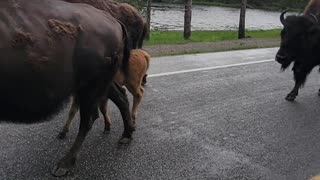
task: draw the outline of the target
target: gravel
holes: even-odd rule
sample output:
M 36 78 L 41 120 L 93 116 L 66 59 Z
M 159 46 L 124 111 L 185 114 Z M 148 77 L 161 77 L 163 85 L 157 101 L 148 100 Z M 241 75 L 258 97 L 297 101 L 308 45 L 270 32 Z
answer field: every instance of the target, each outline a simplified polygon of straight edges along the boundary
M 277 39 L 260 39 L 246 38 L 248 39 L 234 40 L 214 42 L 188 43 L 184 44 L 166 45 L 146 45 L 142 48 L 144 49 L 150 53 L 152 57 L 169 55 L 188 54 L 199 53 L 214 52 L 244 49 L 261 48 L 278 47 L 280 44 L 280 39 L 276 38 Z

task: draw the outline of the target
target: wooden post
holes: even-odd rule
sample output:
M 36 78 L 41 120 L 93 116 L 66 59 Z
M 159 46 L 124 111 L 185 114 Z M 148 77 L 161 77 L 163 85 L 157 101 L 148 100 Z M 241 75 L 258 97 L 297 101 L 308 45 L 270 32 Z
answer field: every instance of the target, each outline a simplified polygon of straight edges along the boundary
M 191 36 L 191 24 L 192 8 L 192 0 L 185 0 L 185 8 L 184 25 L 184 37 L 185 39 L 189 39 Z
M 146 37 L 145 37 L 148 41 L 150 38 L 150 33 L 151 19 L 151 0 L 147 0 L 147 30 Z
M 241 39 L 245 38 L 245 20 L 246 12 L 247 0 L 241 0 L 241 4 L 240 15 L 239 27 L 238 38 Z

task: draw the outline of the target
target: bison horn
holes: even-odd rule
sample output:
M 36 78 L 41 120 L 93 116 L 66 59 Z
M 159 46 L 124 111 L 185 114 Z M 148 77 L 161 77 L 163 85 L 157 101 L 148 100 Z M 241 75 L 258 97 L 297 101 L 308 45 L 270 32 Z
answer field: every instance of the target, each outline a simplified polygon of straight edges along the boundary
M 282 12 L 280 16 L 280 21 L 284 26 L 286 24 L 284 16 L 286 12 L 290 11 L 288 10 L 286 10 Z

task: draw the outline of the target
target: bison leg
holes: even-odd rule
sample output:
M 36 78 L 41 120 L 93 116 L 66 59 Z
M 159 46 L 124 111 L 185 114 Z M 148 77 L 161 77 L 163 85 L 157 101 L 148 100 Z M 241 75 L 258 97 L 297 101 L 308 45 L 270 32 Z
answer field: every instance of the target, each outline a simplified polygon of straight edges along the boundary
M 132 138 L 132 134 L 135 129 L 132 122 L 131 115 L 130 117 L 129 102 L 127 96 L 124 89 L 117 84 L 118 83 L 113 83 L 109 91 L 108 97 L 114 102 L 119 109 L 121 113 L 124 125 L 124 131 L 122 135 L 122 137 L 119 141 L 119 143 L 124 144 L 126 144 L 130 142 Z
M 76 96 L 79 98 L 80 112 L 80 122 L 79 131 L 75 141 L 72 146 L 68 153 L 62 158 L 52 171 L 52 174 L 59 177 L 67 174 L 70 169 L 75 163 L 77 154 L 80 150 L 81 146 L 84 141 L 87 134 L 90 130 L 95 120 L 99 117 L 98 110 L 98 104 L 101 99 L 103 92 L 106 92 L 108 86 L 109 85 L 102 81 L 94 82 L 86 87 L 83 87 L 80 91 Z M 93 83 L 96 86 L 92 86 Z
M 68 118 L 61 132 L 58 134 L 58 138 L 61 139 L 65 138 L 65 137 L 69 130 L 69 128 L 73 118 L 77 112 L 79 108 L 79 106 L 78 97 L 77 99 L 74 95 L 72 99 L 72 103 L 68 116 Z
M 303 69 L 303 70 L 298 68 L 294 66 L 293 69 L 294 73 L 295 85 L 291 92 L 287 95 L 285 99 L 289 101 L 294 101 L 296 97 L 298 94 L 299 90 L 304 83 L 305 83 L 307 75 L 311 72 L 312 68 L 307 68 Z
M 100 103 L 100 111 L 104 117 L 105 128 L 104 129 L 104 133 L 107 134 L 110 132 L 111 122 L 111 120 L 108 114 L 107 108 L 108 98 L 103 98 L 103 99 Z
M 144 89 L 140 86 L 136 87 L 135 89 L 129 88 L 130 91 L 131 89 L 131 94 L 132 92 L 134 98 L 133 99 L 132 114 L 132 118 L 134 126 L 136 125 L 136 121 L 137 113 L 138 108 L 142 99 L 143 93 L 144 93 Z
M 71 168 L 72 168 L 75 163 L 77 154 L 80 149 L 81 146 L 84 141 L 87 134 L 91 128 L 94 121 L 95 120 L 92 115 L 95 110 L 97 114 L 97 106 L 95 109 L 94 105 L 82 104 L 80 100 L 80 125 L 78 134 L 76 139 L 70 150 L 59 162 L 54 168 L 52 172 L 53 175 L 59 177 L 67 174 L 70 169 Z
M 296 82 L 294 87 L 291 91 L 286 97 L 285 99 L 288 101 L 294 101 L 296 97 L 297 96 L 298 96 L 299 89 L 301 86 L 301 84 L 297 82 Z

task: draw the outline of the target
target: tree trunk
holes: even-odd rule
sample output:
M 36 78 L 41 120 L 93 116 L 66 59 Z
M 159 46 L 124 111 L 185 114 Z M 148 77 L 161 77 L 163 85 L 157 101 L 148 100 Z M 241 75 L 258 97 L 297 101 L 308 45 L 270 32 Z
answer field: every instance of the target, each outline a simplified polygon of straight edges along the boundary
M 241 39 L 245 38 L 245 20 L 246 12 L 247 0 L 241 0 L 241 5 L 240 16 L 239 27 L 238 38 Z
M 150 30 L 151 22 L 150 24 L 151 20 L 151 0 L 147 0 L 147 13 L 146 11 L 147 15 L 147 28 L 146 37 L 145 37 L 148 41 L 150 38 Z
M 191 36 L 191 24 L 192 8 L 192 0 L 185 0 L 185 8 L 184 25 L 184 37 L 185 39 L 189 39 Z

